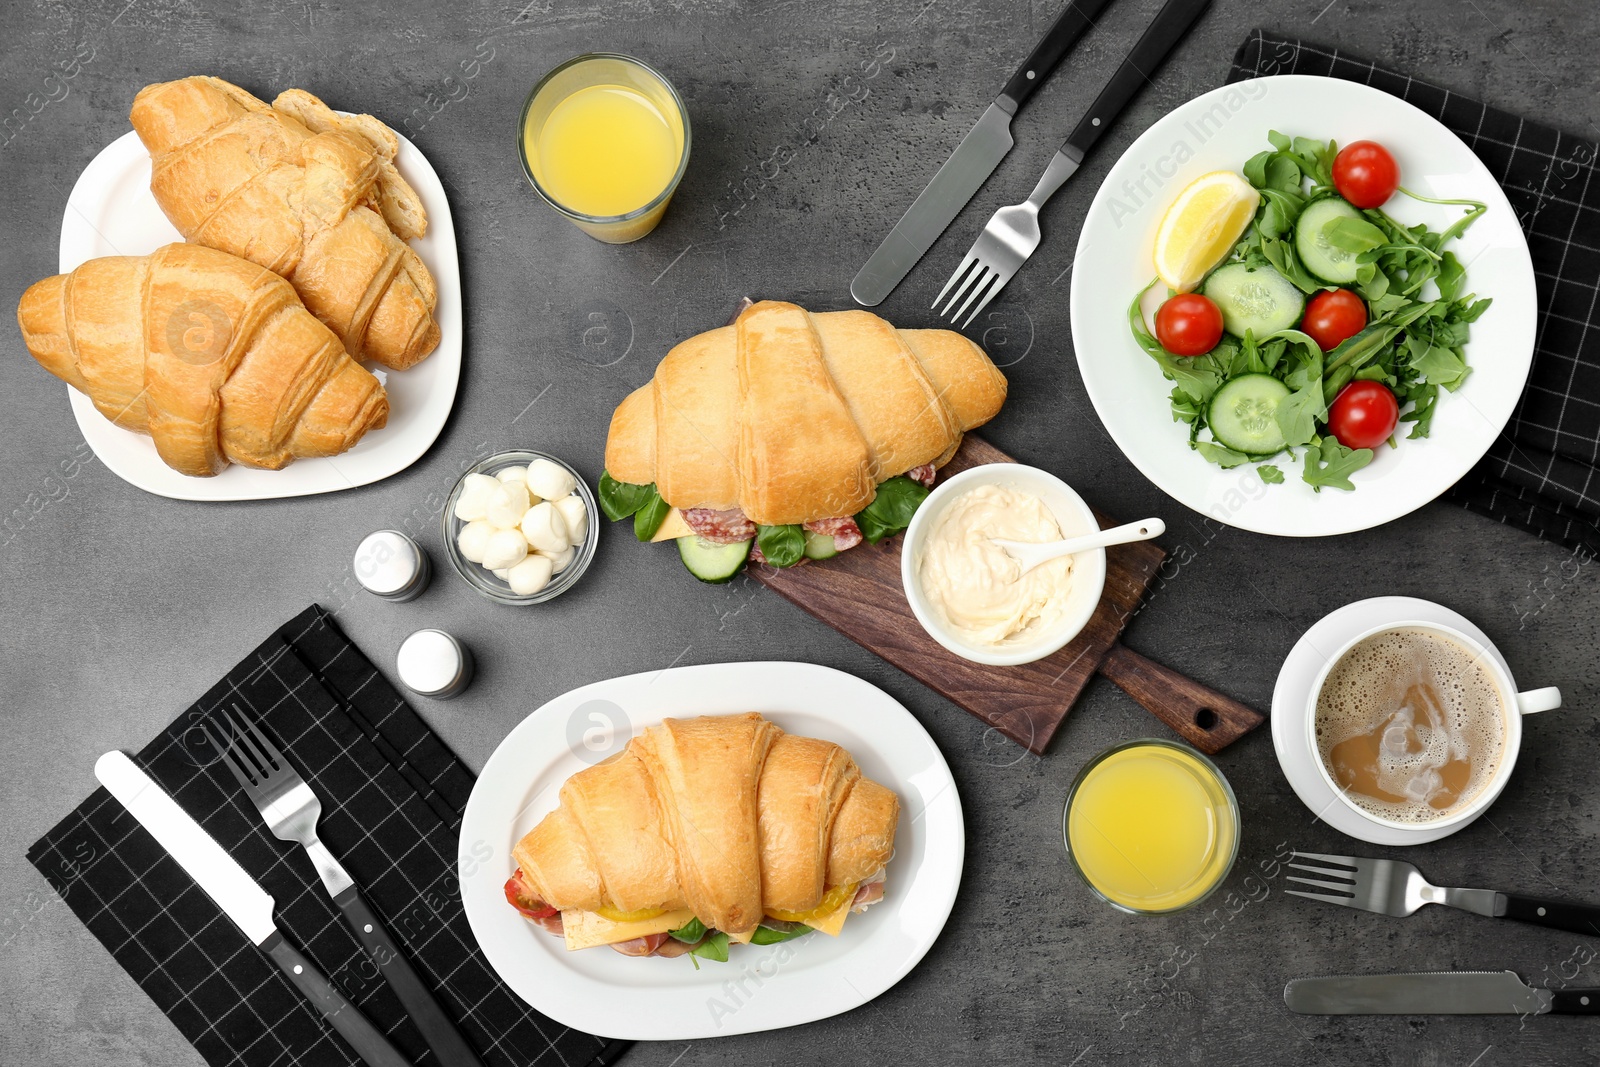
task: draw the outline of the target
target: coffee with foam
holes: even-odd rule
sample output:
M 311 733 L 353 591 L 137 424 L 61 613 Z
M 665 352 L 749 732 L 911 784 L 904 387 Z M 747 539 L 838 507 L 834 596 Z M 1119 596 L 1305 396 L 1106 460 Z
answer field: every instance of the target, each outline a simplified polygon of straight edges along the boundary
M 1424 823 L 1448 816 L 1472 800 L 1494 777 L 1505 750 L 1507 711 L 1495 679 L 1476 652 L 1447 637 L 1419 628 L 1395 628 L 1368 637 L 1351 648 L 1329 672 L 1318 695 L 1314 722 L 1318 751 L 1325 767 L 1349 800 L 1368 813 L 1395 822 Z

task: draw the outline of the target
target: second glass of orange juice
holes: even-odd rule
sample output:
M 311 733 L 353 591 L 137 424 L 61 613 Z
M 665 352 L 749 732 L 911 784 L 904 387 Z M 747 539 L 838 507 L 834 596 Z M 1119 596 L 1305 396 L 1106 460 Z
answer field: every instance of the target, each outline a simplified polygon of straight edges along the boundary
M 538 194 L 592 237 L 610 243 L 628 243 L 647 235 L 660 220 L 686 168 L 690 151 L 690 122 L 681 99 L 664 77 L 643 62 L 621 54 L 597 53 L 576 57 L 552 70 L 533 88 L 523 109 L 519 126 L 519 146 L 524 172 Z

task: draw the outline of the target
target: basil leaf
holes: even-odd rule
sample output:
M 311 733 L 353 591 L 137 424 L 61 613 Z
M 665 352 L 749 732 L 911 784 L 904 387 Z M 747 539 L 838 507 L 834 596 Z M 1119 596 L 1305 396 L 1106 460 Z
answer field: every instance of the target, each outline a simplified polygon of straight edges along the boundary
M 702 940 L 706 934 L 706 928 L 696 916 L 679 929 L 668 931 L 669 935 L 676 940 L 690 944 L 694 944 Z
M 756 543 L 767 563 L 780 568 L 792 566 L 802 558 L 805 542 L 805 533 L 801 525 L 757 525 Z
M 1282 484 L 1285 478 L 1281 469 L 1274 465 L 1262 465 L 1255 469 L 1263 482 L 1269 484 Z
M 878 486 L 876 498 L 861 512 L 854 516 L 865 540 L 875 545 L 886 537 L 905 529 L 909 524 L 916 510 L 929 494 L 929 490 L 916 481 L 902 475 L 890 479 Z
M 656 494 L 654 484 L 642 485 L 618 481 L 612 478 L 608 472 L 603 472 L 598 485 L 598 501 L 602 510 L 611 521 L 617 521 L 634 514 Z
M 1318 492 L 1325 486 L 1351 491 L 1355 488 L 1348 476 L 1370 463 L 1374 454 L 1370 449 L 1349 449 L 1329 438 L 1308 447 L 1304 459 L 1303 480 Z
M 757 927 L 751 939 L 751 944 L 758 945 L 776 944 L 802 937 L 814 931 L 809 926 L 799 925 L 794 929 L 787 931 L 778 930 L 763 925 Z
M 699 944 L 690 950 L 689 955 L 718 962 L 727 962 L 729 957 L 729 938 L 725 932 L 715 931 Z
M 638 541 L 647 542 L 656 534 L 671 508 L 660 496 L 653 484 L 649 487 L 650 497 L 638 509 L 634 514 L 634 532 Z

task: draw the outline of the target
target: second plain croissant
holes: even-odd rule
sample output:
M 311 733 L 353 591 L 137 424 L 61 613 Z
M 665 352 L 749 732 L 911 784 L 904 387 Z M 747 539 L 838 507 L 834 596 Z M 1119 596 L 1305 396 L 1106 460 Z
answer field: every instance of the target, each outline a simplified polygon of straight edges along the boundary
M 841 920 L 869 886 L 881 897 L 882 870 L 892 855 L 900 804 L 894 792 L 864 777 L 847 751 L 830 742 L 788 734 L 756 713 L 664 721 L 640 733 L 617 756 L 572 776 L 561 788 L 561 805 L 522 839 L 513 850 L 519 868 L 506 892 L 524 913 L 543 920 L 560 911 L 569 946 L 576 948 L 574 927 L 596 914 L 623 921 L 611 938 L 634 935 L 647 920 L 686 922 L 690 912 L 706 927 L 742 939 L 766 921 Z M 665 944 L 664 928 L 644 943 L 628 954 L 654 954 Z
M 606 468 L 613 480 L 657 487 L 663 501 L 679 509 L 742 510 L 751 522 L 767 525 L 797 524 L 857 514 L 874 499 L 878 483 L 927 465 L 940 466 L 956 452 L 963 434 L 996 416 L 1006 396 L 1007 381 L 977 344 L 949 330 L 901 330 L 865 310 L 812 313 L 790 303 L 763 300 L 744 310 L 733 324 L 692 337 L 672 349 L 657 368 L 653 380 L 628 396 L 614 412 L 606 448 Z

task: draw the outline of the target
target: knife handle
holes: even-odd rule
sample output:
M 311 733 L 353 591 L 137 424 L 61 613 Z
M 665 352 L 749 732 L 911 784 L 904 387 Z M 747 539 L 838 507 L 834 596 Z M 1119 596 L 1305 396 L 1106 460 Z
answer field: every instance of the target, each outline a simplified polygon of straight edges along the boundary
M 483 1062 L 467 1043 L 449 1016 L 398 949 L 392 937 L 353 885 L 334 897 L 335 903 L 386 981 L 394 991 L 443 1067 L 483 1067 Z
M 1505 909 L 1501 917 L 1600 938 L 1600 907 L 1567 901 L 1549 900 L 1502 893 L 1505 903 Z
M 369 1067 L 412 1067 L 409 1062 L 367 1018 L 353 1005 L 294 947 L 284 940 L 280 932 L 275 931 L 259 945 L 278 965 L 289 979 L 322 1015 L 327 1022 L 342 1036 Z
M 1006 109 L 1013 115 L 1030 98 L 1111 0 L 1072 0 L 1037 44 L 1003 89 L 1001 98 L 1011 103 Z
M 1126 106 L 1146 83 L 1209 5 L 1210 0 L 1168 0 L 1067 139 L 1063 148 L 1069 146 L 1086 155 Z
M 1549 1013 L 1555 1014 L 1600 1015 L 1600 988 L 1554 989 Z

